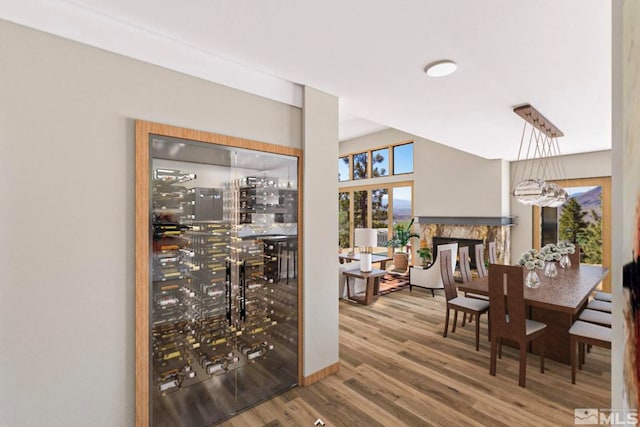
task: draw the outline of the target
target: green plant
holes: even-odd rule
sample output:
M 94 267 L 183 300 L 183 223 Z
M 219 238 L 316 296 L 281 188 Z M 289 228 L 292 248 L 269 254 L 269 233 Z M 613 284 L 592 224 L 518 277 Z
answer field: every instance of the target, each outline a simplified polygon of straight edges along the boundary
M 387 246 L 396 249 L 400 248 L 401 249 L 406 247 L 409 243 L 411 238 L 417 238 L 421 237 L 417 234 L 412 232 L 412 227 L 414 222 L 413 218 L 408 224 L 404 223 L 399 223 L 394 226 L 394 230 L 393 237 L 388 241 Z M 396 252 L 403 252 L 401 250 Z
M 430 248 L 426 247 L 422 248 L 421 247 L 418 251 L 418 255 L 422 258 L 427 261 L 431 261 L 432 256 L 432 252 Z

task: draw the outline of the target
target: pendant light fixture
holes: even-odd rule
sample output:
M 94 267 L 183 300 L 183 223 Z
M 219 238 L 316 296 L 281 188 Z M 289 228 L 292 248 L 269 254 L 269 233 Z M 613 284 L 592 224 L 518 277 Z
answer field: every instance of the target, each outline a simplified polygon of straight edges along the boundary
M 530 104 L 514 108 L 515 113 L 525 120 L 518 153 L 518 161 L 515 165 L 512 180 L 515 184 L 512 191 L 512 195 L 517 201 L 526 205 L 532 205 L 544 207 L 560 207 L 569 199 L 566 191 L 555 183 L 547 181 L 552 178 L 559 179 L 566 179 L 566 172 L 560 158 L 560 152 L 558 138 L 564 135 L 560 130 L 534 108 Z

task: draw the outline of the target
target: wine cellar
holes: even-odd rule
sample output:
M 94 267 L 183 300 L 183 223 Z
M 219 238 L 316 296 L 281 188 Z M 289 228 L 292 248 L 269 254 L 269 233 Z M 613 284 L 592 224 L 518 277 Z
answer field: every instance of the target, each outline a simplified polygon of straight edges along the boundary
M 155 426 L 208 426 L 298 384 L 299 379 L 299 332 L 298 229 L 299 200 L 297 186 L 298 159 L 294 157 L 154 135 L 149 136 L 149 240 L 148 401 L 149 409 L 148 424 Z

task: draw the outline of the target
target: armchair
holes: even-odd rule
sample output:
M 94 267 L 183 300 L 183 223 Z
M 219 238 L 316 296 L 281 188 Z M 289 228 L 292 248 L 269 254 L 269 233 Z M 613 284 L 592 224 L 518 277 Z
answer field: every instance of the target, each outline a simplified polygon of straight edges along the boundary
M 458 243 L 450 243 L 436 246 L 435 255 L 432 265 L 427 268 L 416 266 L 412 266 L 409 271 L 409 287 L 411 292 L 413 286 L 425 288 L 431 290 L 433 297 L 435 289 L 444 289 L 444 284 L 442 278 L 440 264 L 438 257 L 442 250 L 451 250 L 451 254 L 456 254 L 458 249 Z M 455 270 L 456 260 L 456 256 L 451 256 L 452 271 Z

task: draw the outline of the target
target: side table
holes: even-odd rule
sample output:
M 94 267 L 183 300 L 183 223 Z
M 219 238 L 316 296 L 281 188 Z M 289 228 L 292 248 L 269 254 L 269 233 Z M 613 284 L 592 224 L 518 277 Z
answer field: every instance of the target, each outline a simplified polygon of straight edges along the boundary
M 361 304 L 368 305 L 373 303 L 375 298 L 377 299 L 379 292 L 379 279 L 386 274 L 386 271 L 374 269 L 370 272 L 362 272 L 358 269 L 344 271 L 343 273 L 346 278 L 347 298 Z M 355 279 L 359 278 L 364 280 L 366 285 L 365 292 L 364 294 L 357 294 L 351 295 L 350 286 L 350 277 Z

